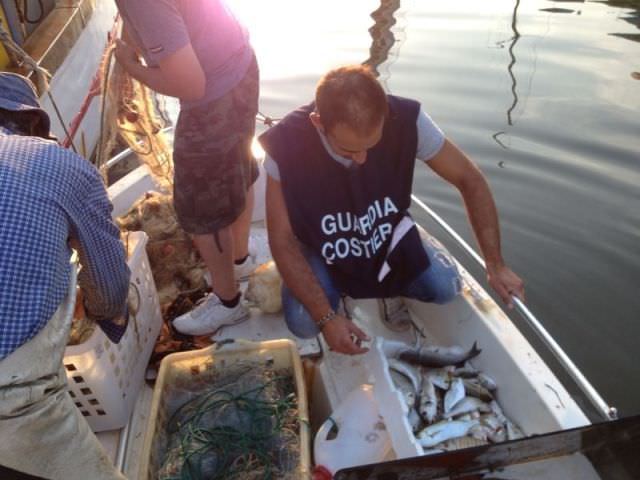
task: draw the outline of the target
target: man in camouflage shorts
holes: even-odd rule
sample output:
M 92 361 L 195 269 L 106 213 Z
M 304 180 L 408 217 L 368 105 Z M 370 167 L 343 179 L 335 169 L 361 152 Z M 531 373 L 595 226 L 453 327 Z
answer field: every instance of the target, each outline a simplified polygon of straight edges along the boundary
M 174 0 L 115 0 L 124 21 L 123 40 L 117 40 L 115 56 L 128 73 L 157 92 L 180 98 L 181 112 L 177 123 L 174 145 L 174 203 L 180 225 L 191 235 L 211 275 L 213 292 L 198 307 L 174 320 L 174 327 L 182 333 L 194 335 L 212 334 L 222 326 L 239 322 L 248 317 L 248 309 L 241 303 L 237 280 L 248 275 L 256 263 L 247 249 L 253 201 L 252 185 L 258 177 L 257 165 L 250 148 L 254 133 L 255 119 L 258 110 L 259 78 L 258 66 L 246 31 L 222 0 L 192 0 L 185 2 Z M 146 64 L 141 64 L 138 53 L 144 57 Z

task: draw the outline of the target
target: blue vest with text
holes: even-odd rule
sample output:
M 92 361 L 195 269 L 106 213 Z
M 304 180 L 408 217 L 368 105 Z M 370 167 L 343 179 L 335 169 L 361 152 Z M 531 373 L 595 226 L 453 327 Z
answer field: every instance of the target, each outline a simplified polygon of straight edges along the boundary
M 411 282 L 430 265 L 416 227 L 412 227 L 390 251 L 390 246 L 394 231 L 403 218 L 408 217 L 417 144 L 417 117 L 421 106 L 416 101 L 389 95 L 389 114 L 385 122 L 381 141 L 369 150 L 364 164 L 345 167 L 333 159 L 324 147 L 318 132 L 309 119 L 309 115 L 315 108 L 313 102 L 296 110 L 258 138 L 264 149 L 278 165 L 281 185 L 293 232 L 299 240 L 323 257 L 336 288 L 341 292 L 356 298 L 388 297 L 400 295 Z M 385 263 L 387 268 L 383 279 L 380 273 Z

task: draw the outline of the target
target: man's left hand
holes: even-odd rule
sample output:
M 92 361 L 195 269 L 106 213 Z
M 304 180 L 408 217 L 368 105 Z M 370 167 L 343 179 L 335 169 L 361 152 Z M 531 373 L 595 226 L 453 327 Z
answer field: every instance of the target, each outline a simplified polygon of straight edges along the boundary
M 518 297 L 521 301 L 525 302 L 524 284 L 521 278 L 505 265 L 495 266 L 487 265 L 487 278 L 489 283 L 505 303 L 509 309 L 513 309 L 513 303 L 512 296 Z

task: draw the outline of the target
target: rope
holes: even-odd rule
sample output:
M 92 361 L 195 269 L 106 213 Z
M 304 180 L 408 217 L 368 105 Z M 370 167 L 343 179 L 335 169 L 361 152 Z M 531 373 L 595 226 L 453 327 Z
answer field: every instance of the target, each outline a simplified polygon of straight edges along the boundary
M 102 166 L 103 160 L 102 158 L 103 154 L 103 147 L 105 122 L 107 95 L 107 91 L 109 83 L 109 75 L 111 63 L 113 58 L 114 49 L 113 44 L 107 47 L 108 49 L 106 55 L 106 62 L 104 70 L 101 88 L 102 95 L 101 100 L 100 114 L 99 135 L 96 147 L 96 166 L 98 169 Z
M 17 44 L 13 40 L 9 33 L 4 28 L 0 23 L 0 40 L 15 59 L 19 67 L 26 67 L 36 74 L 36 84 L 40 92 L 48 91 L 49 88 L 48 81 L 51 78 L 51 74 L 37 63 L 32 57 Z
M 53 106 L 59 121 L 67 137 L 70 138 L 66 125 L 56 102 L 49 89 L 49 80 L 52 76 L 47 70 L 42 67 L 23 49 L 19 45 L 15 43 L 10 35 L 0 23 L 0 40 L 10 54 L 14 59 L 19 67 L 24 67 L 35 73 L 36 79 L 36 84 L 38 91 L 42 94 L 46 92 Z M 74 152 L 77 153 L 75 146 L 71 140 L 71 146 Z

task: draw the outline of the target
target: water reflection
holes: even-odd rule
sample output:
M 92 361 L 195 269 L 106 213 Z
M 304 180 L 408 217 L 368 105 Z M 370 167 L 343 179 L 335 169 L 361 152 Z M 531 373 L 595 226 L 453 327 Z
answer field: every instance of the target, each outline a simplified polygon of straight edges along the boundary
M 619 17 L 620 19 L 633 25 L 640 29 L 640 1 L 636 0 L 610 0 L 603 3 L 616 7 L 633 9 L 633 11 Z M 610 35 L 618 37 L 637 42 L 640 42 L 640 34 L 620 33 L 611 33 Z
M 509 126 L 513 126 L 512 113 L 516 107 L 519 100 L 517 90 L 517 80 L 513 70 L 516 63 L 515 50 L 515 46 L 521 36 L 517 28 L 517 15 L 520 4 L 520 0 L 516 0 L 513 11 L 512 16 L 511 28 L 513 35 L 511 38 L 506 41 L 500 43 L 510 42 L 508 50 L 510 58 L 510 62 L 507 68 L 508 73 L 511 80 L 511 91 L 513 99 L 511 106 L 507 109 L 507 122 Z M 504 131 L 498 131 L 491 136 L 497 144 L 504 149 L 509 149 L 498 137 L 507 133 Z M 498 164 L 502 168 L 506 165 L 503 161 Z
M 368 65 L 378 77 L 380 76 L 379 67 L 388 60 L 394 45 L 399 45 L 392 57 L 397 59 L 400 41 L 396 41 L 393 28 L 396 23 L 396 19 L 394 15 L 400 8 L 400 0 L 381 0 L 379 8 L 372 12 L 370 16 L 374 19 L 375 23 L 369 29 L 372 41 L 369 51 L 371 56 L 362 63 Z M 393 62 L 391 61 L 386 64 L 386 76 L 380 80 L 384 83 L 390 76 L 390 67 Z M 400 30 L 403 34 L 405 30 Z

